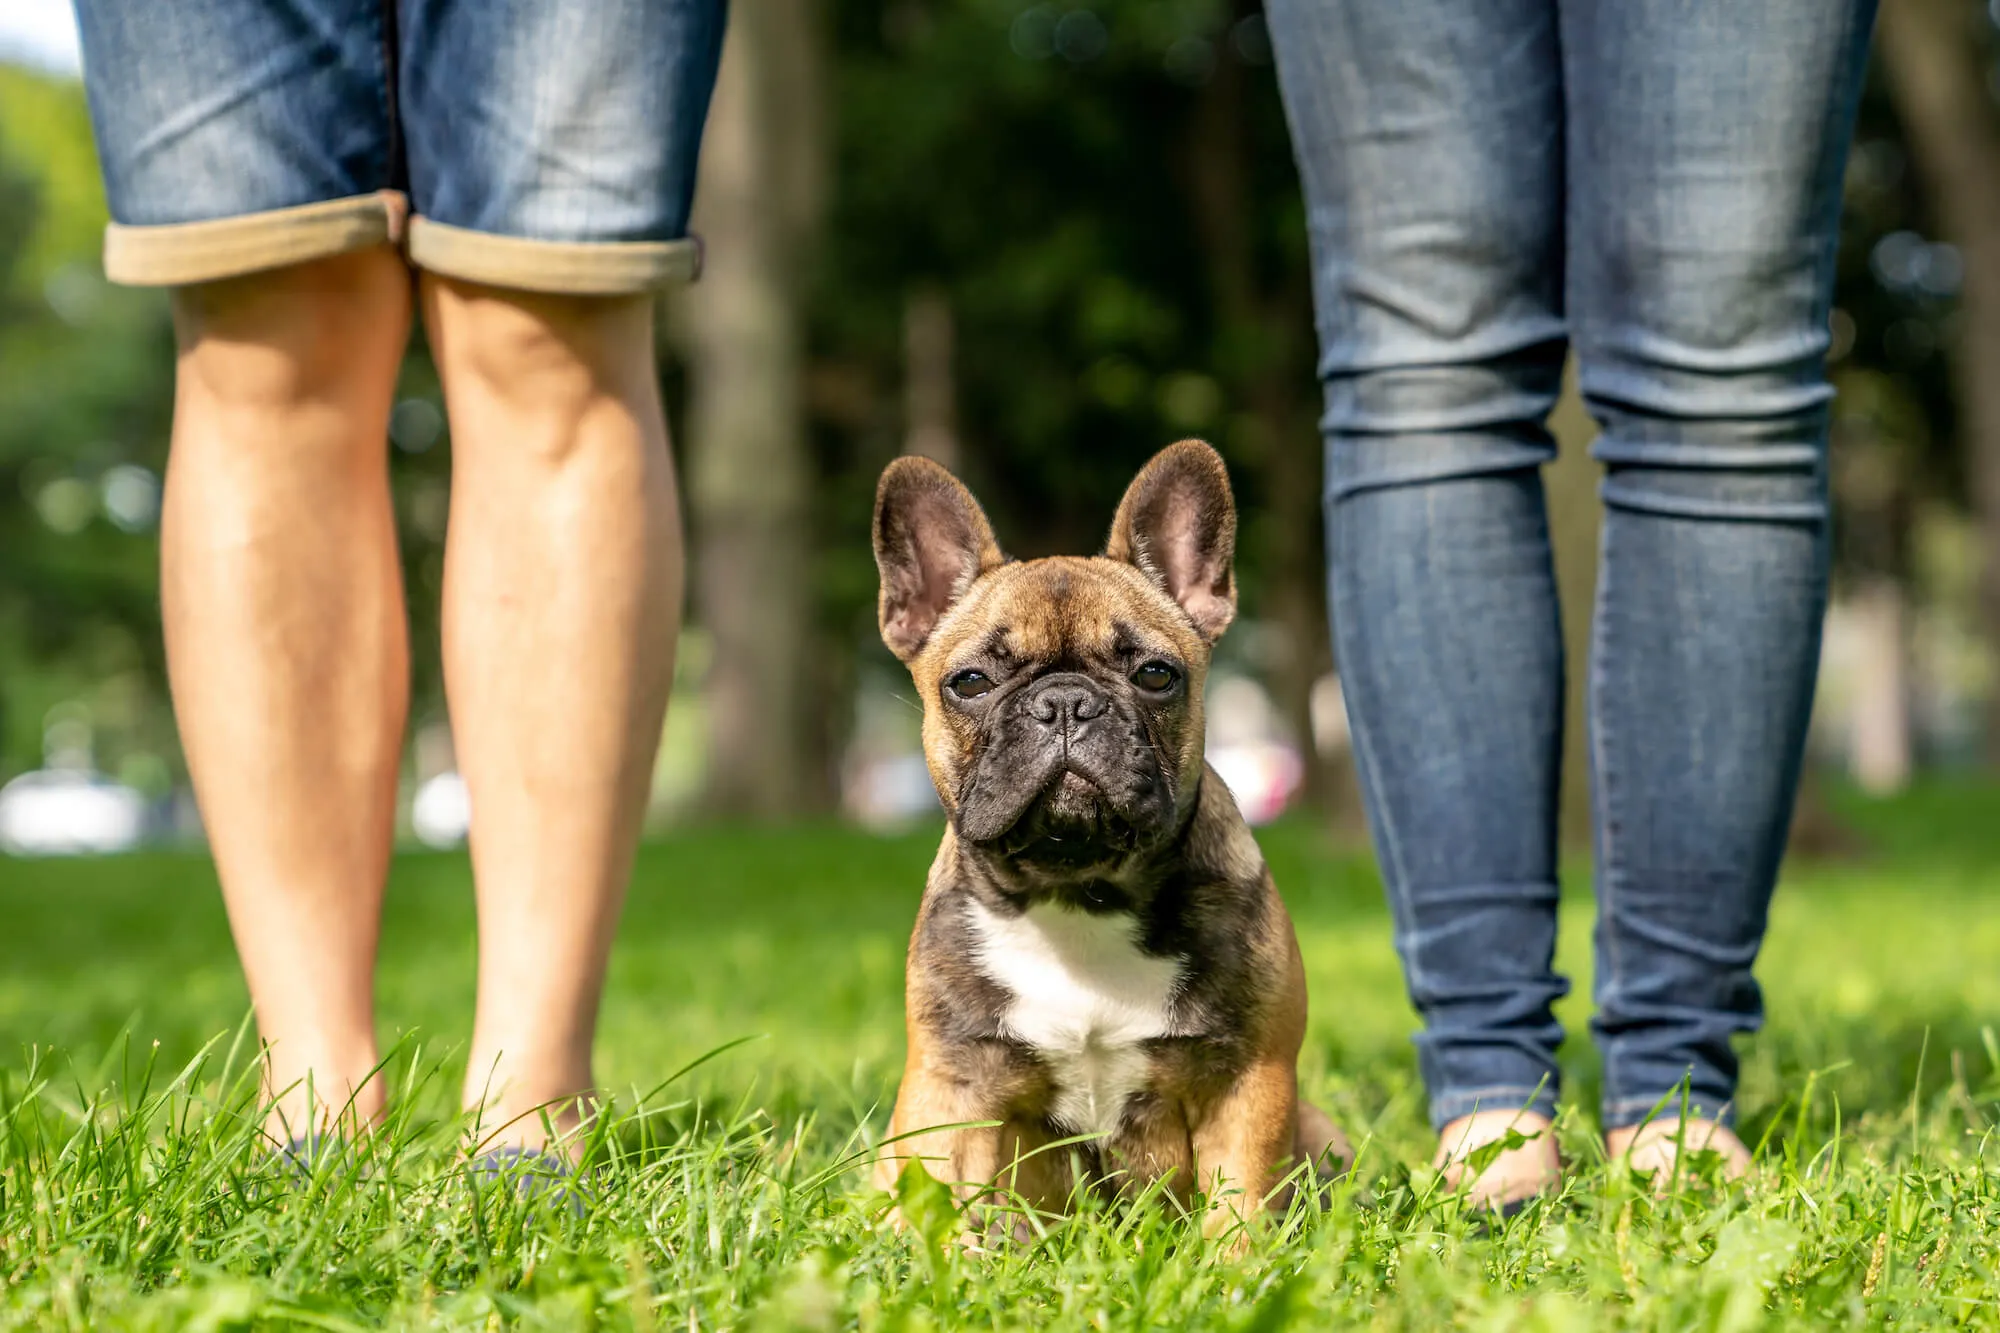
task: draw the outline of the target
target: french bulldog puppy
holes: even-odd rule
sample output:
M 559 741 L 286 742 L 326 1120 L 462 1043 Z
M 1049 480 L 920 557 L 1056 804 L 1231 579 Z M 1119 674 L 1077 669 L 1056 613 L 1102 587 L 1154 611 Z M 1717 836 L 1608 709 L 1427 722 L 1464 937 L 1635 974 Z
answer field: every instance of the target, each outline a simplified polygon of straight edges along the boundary
M 1190 439 L 1158 453 L 1124 494 L 1102 556 L 1013 561 L 1003 554 L 978 503 L 944 467 L 921 457 L 897 458 L 881 476 L 873 525 L 882 638 L 909 669 L 924 706 L 924 753 L 949 820 L 922 899 L 907 961 L 907 1062 L 876 1180 L 887 1189 L 914 1156 L 1002 1228 L 1011 1202 L 1058 1213 L 1078 1183 L 1116 1195 L 1159 1180 L 1185 1205 L 1203 1201 L 1205 1228 L 1219 1234 L 1262 1207 L 1283 1207 L 1295 1167 L 1307 1162 L 1322 1179 L 1344 1170 L 1352 1154 L 1337 1127 L 1296 1091 L 1308 996 L 1292 923 L 1232 795 L 1204 760 L 1203 687 L 1212 646 L 1235 615 L 1234 506 L 1224 463 L 1208 445 Z

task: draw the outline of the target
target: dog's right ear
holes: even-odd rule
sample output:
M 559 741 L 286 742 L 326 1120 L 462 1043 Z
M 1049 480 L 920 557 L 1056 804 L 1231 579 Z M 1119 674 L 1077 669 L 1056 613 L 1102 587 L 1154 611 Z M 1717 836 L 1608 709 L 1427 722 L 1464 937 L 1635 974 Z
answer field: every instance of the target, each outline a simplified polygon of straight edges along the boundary
M 880 578 L 878 617 L 883 641 L 898 658 L 907 663 L 919 654 L 940 619 L 979 576 L 1005 562 L 986 517 L 966 487 L 938 463 L 920 456 L 904 456 L 891 462 L 880 478 L 873 521 L 873 545 Z

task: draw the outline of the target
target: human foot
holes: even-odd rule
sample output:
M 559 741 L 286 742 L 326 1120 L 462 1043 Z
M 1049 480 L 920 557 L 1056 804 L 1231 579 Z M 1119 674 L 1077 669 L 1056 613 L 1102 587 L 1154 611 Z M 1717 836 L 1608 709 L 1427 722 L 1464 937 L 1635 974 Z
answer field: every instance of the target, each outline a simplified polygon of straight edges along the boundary
M 1447 1187 L 1477 1207 L 1510 1213 L 1560 1181 L 1562 1166 L 1549 1117 L 1526 1110 L 1488 1110 L 1474 1112 L 1449 1122 L 1441 1131 L 1434 1167 L 1442 1173 Z M 1474 1173 L 1473 1157 L 1483 1148 L 1504 1143 L 1511 1131 L 1529 1141 L 1518 1146 L 1502 1149 Z
M 1736 1180 L 1748 1173 L 1754 1162 L 1748 1149 L 1729 1127 L 1705 1118 L 1691 1117 L 1684 1120 L 1676 1117 L 1653 1120 L 1638 1126 L 1621 1127 L 1607 1131 L 1605 1139 L 1608 1156 L 1614 1161 L 1624 1161 L 1631 1170 L 1651 1175 L 1657 1190 L 1670 1189 L 1683 1153 L 1714 1152 L 1720 1156 L 1723 1179 Z

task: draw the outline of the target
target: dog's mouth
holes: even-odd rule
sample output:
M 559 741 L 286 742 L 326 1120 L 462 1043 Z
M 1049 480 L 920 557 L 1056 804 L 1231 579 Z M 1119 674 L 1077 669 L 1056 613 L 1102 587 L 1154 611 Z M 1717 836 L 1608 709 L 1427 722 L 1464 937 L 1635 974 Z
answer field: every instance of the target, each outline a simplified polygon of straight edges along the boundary
M 1084 869 L 1123 857 L 1135 849 L 1137 838 L 1132 824 L 1117 813 L 1103 791 L 1091 778 L 1067 767 L 1029 805 L 1020 818 L 997 841 L 998 849 L 1011 860 L 1052 869 Z

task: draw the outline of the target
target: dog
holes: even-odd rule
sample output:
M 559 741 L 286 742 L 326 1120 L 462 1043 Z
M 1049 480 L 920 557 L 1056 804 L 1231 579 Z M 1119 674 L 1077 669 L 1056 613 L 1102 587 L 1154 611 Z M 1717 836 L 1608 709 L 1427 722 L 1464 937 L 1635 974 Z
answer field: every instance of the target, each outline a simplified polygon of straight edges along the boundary
M 1264 1208 L 1284 1208 L 1301 1164 L 1323 1181 L 1352 1161 L 1347 1141 L 1326 1115 L 1298 1098 L 1296 1066 L 1307 1019 L 1307 990 L 1293 925 L 1233 797 L 1204 759 L 1203 688 L 1212 647 L 1235 616 L 1235 507 L 1224 463 L 1209 445 L 1189 439 L 1156 454 L 1123 495 L 1103 555 L 1016 561 L 1004 556 L 977 501 L 944 466 L 916 456 L 895 459 L 880 477 L 873 525 L 880 633 L 922 695 L 925 758 L 948 819 L 909 945 L 906 980 L 907 1063 L 875 1180 L 892 1189 L 910 1158 L 921 1159 L 993 1228 L 1024 1231 L 1022 1207 L 1058 1215 L 1079 1185 L 1116 1198 L 1158 1185 L 1220 1235 Z

